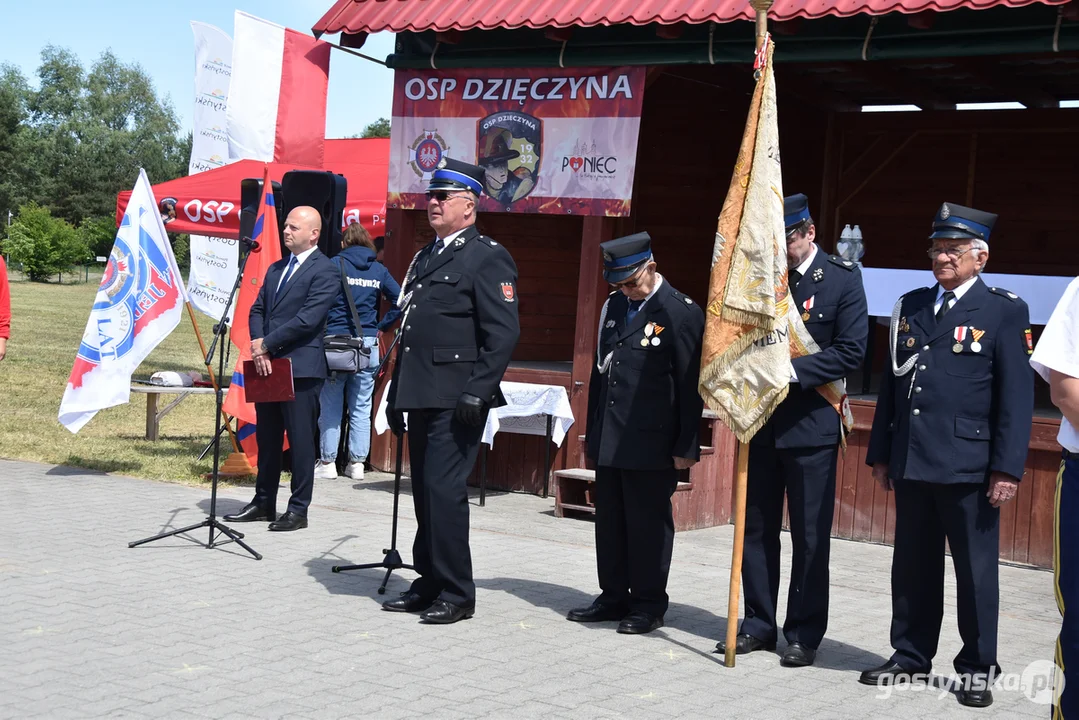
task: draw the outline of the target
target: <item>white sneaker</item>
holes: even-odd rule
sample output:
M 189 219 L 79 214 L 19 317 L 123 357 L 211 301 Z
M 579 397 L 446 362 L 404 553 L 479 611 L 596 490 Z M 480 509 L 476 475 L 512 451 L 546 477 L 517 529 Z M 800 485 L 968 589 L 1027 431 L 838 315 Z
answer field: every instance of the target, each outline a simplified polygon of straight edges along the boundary
M 338 475 L 335 462 L 324 463 L 320 461 L 316 466 L 314 472 L 314 478 L 319 479 L 336 479 Z
M 364 480 L 364 462 L 350 462 L 346 467 L 344 473 L 348 477 L 355 480 Z

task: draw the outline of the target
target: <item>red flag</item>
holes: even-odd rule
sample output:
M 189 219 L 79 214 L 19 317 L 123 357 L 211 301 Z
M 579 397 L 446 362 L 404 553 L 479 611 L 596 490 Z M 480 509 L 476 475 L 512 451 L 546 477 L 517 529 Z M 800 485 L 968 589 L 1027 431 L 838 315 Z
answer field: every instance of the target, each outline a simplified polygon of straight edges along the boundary
M 231 337 L 239 352 L 231 383 L 223 407 L 227 414 L 252 424 L 256 421 L 254 405 L 246 401 L 242 370 L 243 361 L 251 359 L 250 348 L 251 338 L 250 329 L 248 325 L 250 310 L 260 290 L 269 267 L 281 258 L 280 237 L 268 164 L 264 169 L 263 192 L 251 238 L 258 243 L 258 249 L 251 251 L 237 297 Z

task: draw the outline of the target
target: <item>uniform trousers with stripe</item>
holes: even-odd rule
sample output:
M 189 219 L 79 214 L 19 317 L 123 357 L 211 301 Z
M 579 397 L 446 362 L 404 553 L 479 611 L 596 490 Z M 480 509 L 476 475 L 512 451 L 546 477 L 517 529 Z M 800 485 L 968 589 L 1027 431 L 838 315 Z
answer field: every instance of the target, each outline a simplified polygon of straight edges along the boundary
M 1076 521 L 1079 516 L 1079 454 L 1065 452 L 1057 478 L 1054 514 L 1054 579 L 1057 605 L 1062 618 L 1061 628 L 1056 645 L 1055 658 L 1058 673 L 1063 671 L 1063 691 L 1052 707 L 1052 719 L 1057 720 L 1065 718 L 1079 718 L 1079 525 Z M 1055 681 L 1058 688 L 1060 681 L 1059 676 Z

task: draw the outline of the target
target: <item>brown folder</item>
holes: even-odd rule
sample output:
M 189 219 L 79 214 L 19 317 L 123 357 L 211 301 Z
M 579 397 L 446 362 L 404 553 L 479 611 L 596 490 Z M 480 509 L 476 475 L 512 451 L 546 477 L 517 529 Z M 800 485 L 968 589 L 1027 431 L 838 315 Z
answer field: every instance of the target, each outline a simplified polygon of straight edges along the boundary
M 294 400 L 295 396 L 291 358 L 276 358 L 271 360 L 271 373 L 266 376 L 262 376 L 257 373 L 254 360 L 243 361 L 243 375 L 245 395 L 248 402 L 282 402 Z

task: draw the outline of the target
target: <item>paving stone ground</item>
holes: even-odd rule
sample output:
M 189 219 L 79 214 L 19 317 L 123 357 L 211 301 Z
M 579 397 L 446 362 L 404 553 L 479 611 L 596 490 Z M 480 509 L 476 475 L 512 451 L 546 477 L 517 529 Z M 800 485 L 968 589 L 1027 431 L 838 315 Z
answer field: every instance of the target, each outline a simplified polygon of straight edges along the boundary
M 257 562 L 233 543 L 212 550 L 179 536 L 129 550 L 128 542 L 202 520 L 210 504 L 207 490 L 59 467 L 0 460 L 0 491 L 6 499 L 0 546 L 0 718 L 366 718 L 432 717 L 441 718 L 859 718 L 1048 717 L 1048 706 L 1030 700 L 1017 679 L 1032 662 L 1049 662 L 1059 624 L 1050 572 L 1002 566 L 999 660 L 1014 689 L 996 692 L 996 703 L 987 710 L 963 709 L 945 689 L 896 691 L 890 698 L 856 682 L 858 672 L 888 657 L 890 547 L 836 540 L 832 547 L 830 628 L 814 667 L 788 670 L 772 652 L 739 657 L 735 669 L 726 669 L 712 649 L 724 632 L 733 528 L 724 527 L 681 533 L 676 538 L 666 627 L 647 636 L 618 636 L 614 624 L 582 625 L 564 620 L 567 609 L 588 604 L 597 592 L 592 523 L 553 517 L 553 500 L 519 494 L 489 494 L 484 508 L 473 495 L 471 540 L 478 592 L 476 617 L 450 626 L 426 626 L 412 616 L 380 611 L 380 601 L 406 588 L 412 572 L 395 571 L 386 597 L 377 594 L 381 570 L 332 573 L 333 565 L 378 561 L 389 542 L 393 477 L 376 474 L 363 481 L 318 481 L 308 530 L 270 534 L 262 524 L 234 525 L 265 558 Z M 949 578 L 937 673 L 948 674 L 960 643 L 956 627 L 954 582 Z M 408 561 L 415 524 L 405 481 L 399 543 Z M 250 488 L 229 488 L 219 495 L 219 514 L 235 511 L 251 497 Z M 784 535 L 784 592 L 789 570 L 789 538 Z

